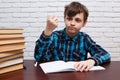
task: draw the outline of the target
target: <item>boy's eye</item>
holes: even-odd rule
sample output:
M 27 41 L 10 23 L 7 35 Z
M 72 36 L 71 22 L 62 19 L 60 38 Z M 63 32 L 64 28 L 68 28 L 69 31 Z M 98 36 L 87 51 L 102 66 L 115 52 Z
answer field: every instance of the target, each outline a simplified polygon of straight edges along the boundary
M 81 19 L 77 18 L 74 20 L 77 22 L 81 22 Z

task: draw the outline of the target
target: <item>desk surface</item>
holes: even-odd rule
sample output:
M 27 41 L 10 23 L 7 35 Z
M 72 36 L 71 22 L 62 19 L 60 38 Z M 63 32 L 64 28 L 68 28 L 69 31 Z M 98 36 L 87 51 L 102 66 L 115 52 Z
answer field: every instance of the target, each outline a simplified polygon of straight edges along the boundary
M 112 61 L 111 63 L 103 65 L 106 69 L 106 70 L 97 71 L 83 72 L 68 72 L 54 73 L 44 74 L 44 73 L 40 67 L 38 66 L 39 67 L 35 67 L 33 66 L 34 62 L 33 60 L 25 60 L 24 63 L 25 69 L 21 70 L 19 70 L 3 74 L 0 75 L 0 80 L 57 80 L 55 79 L 60 80 L 119 80 L 120 78 L 120 61 Z

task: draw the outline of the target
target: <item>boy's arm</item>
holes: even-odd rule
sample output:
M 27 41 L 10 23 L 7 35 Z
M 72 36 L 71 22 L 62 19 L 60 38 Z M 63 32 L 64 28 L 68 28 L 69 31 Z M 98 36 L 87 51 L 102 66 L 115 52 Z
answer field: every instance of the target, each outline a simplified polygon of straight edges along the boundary
M 45 52 L 46 54 L 48 50 L 49 52 L 49 49 L 53 39 L 52 34 L 53 30 L 57 27 L 58 23 L 58 20 L 56 15 L 52 14 L 50 15 L 48 15 L 47 20 L 47 22 L 46 27 L 44 31 L 40 37 L 36 42 L 36 44 L 34 54 L 35 59 L 40 62 L 40 61 L 44 61 Z
M 35 61 L 42 62 L 44 61 L 44 58 L 45 52 L 46 54 L 52 42 L 52 36 L 47 36 L 43 33 L 45 32 L 43 32 L 40 37 L 36 42 L 34 53 L 34 58 L 37 60 Z
M 86 44 L 86 48 L 89 52 L 91 56 L 91 57 L 88 58 L 91 59 L 95 60 L 96 64 L 95 62 L 95 65 L 99 65 L 103 64 L 107 62 L 110 62 L 110 54 L 104 49 L 99 45 L 94 42 L 88 35 L 86 35 L 85 40 L 86 40 L 85 43 Z

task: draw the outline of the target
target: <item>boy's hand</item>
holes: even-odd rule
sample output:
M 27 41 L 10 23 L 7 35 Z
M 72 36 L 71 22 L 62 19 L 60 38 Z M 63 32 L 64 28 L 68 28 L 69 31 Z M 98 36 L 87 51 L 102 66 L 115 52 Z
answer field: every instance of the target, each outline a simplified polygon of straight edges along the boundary
M 44 34 L 50 36 L 55 28 L 56 28 L 58 24 L 58 20 L 56 15 L 52 14 L 48 15 L 47 19 L 47 23 L 46 28 L 44 32 Z
M 95 61 L 91 59 L 89 59 L 87 60 L 78 62 L 73 66 L 77 69 L 76 70 L 81 72 L 85 71 L 89 71 L 89 69 L 93 67 L 95 63 Z

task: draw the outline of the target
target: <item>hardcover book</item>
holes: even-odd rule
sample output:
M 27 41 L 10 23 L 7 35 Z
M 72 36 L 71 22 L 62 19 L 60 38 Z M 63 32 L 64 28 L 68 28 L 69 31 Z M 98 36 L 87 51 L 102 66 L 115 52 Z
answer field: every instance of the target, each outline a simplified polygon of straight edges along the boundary
M 0 74 L 2 74 L 8 72 L 14 71 L 16 70 L 23 69 L 23 52 L 24 54 L 23 50 L 25 47 L 25 42 L 23 34 L 23 29 L 17 29 L 13 28 L 15 29 L 0 29 Z

